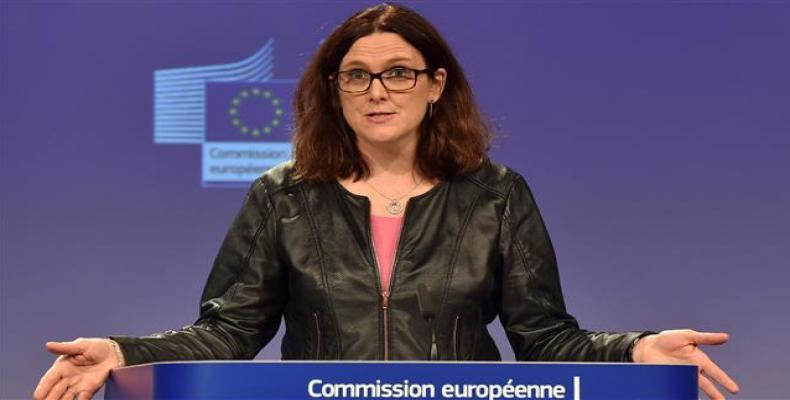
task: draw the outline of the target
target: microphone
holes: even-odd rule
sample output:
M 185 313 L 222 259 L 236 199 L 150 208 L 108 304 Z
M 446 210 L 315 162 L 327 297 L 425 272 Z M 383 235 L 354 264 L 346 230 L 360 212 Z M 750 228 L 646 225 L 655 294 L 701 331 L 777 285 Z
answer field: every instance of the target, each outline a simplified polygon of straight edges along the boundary
M 422 316 L 429 324 L 431 331 L 431 345 L 429 357 L 430 361 L 438 360 L 438 352 L 436 340 L 435 327 L 434 321 L 435 317 L 435 311 L 433 301 L 429 291 L 424 283 L 419 283 L 417 286 L 417 296 L 419 309 Z

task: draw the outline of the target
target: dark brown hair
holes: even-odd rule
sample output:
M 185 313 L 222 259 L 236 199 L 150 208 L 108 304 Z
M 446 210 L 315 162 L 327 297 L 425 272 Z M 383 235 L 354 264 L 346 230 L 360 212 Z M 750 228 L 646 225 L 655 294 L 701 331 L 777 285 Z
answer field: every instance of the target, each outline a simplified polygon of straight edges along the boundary
M 398 5 L 384 3 L 361 11 L 350 17 L 325 39 L 311 59 L 296 88 L 293 105 L 294 116 L 293 150 L 297 177 L 310 182 L 323 182 L 350 177 L 357 179 L 368 177 L 369 169 L 358 150 L 354 133 L 342 115 L 336 84 L 329 77 L 338 71 L 342 59 L 356 40 L 376 32 L 390 32 L 398 34 L 421 53 L 430 69 L 446 68 L 447 72 L 446 84 L 440 100 L 433 105 L 432 118 L 425 117 L 421 125 L 417 145 L 416 166 L 421 174 L 428 179 L 448 179 L 458 174 L 475 169 L 485 159 L 491 136 L 491 129 L 476 104 L 471 89 L 460 65 L 447 44 L 434 27 L 423 17 L 411 9 Z

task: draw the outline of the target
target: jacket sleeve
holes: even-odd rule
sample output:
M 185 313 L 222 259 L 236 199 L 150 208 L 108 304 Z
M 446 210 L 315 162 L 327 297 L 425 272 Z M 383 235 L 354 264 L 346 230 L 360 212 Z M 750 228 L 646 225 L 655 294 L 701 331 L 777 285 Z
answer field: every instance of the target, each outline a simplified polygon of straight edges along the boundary
M 500 319 L 518 361 L 577 361 L 632 362 L 631 347 L 635 340 L 652 332 L 633 332 L 621 333 L 593 332 L 580 329 L 575 318 L 566 312 L 555 255 L 546 229 L 530 190 L 522 177 L 517 174 L 508 192 L 500 233 L 500 252 L 503 260 L 501 286 L 501 295 L 498 306 Z
M 271 201 L 262 180 L 258 179 L 253 183 L 218 252 L 201 298 L 199 317 L 195 323 L 178 330 L 172 330 L 143 337 L 115 336 L 110 338 L 119 343 L 127 365 L 173 360 L 230 359 L 252 359 L 266 343 L 268 343 L 278 330 L 285 300 L 283 277 L 276 247 L 275 217 Z

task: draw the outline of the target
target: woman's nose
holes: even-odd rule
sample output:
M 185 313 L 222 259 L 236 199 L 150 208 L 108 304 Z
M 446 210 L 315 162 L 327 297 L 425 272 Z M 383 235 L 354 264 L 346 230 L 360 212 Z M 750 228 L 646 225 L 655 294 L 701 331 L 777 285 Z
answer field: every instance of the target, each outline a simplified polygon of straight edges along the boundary
M 388 97 L 388 93 L 380 77 L 376 77 L 378 78 L 373 79 L 371 83 L 370 87 L 368 91 L 368 95 L 372 100 L 376 100 L 383 99 Z

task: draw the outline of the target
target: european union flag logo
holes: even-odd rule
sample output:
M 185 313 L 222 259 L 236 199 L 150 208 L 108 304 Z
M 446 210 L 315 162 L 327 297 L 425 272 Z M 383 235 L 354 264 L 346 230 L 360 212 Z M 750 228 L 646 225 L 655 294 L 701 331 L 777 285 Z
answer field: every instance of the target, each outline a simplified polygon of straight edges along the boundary
M 281 81 L 271 80 L 264 82 L 208 82 L 206 90 L 207 94 L 207 122 L 206 141 L 217 142 L 290 142 L 291 118 L 290 103 L 295 85 L 290 81 Z
M 292 119 L 290 110 L 291 100 L 296 83 L 296 79 L 273 79 L 273 60 L 274 42 L 271 38 L 254 54 L 240 61 L 231 63 L 158 70 L 154 72 L 154 139 L 155 143 L 182 144 L 202 144 L 202 182 L 204 186 L 244 187 L 269 168 L 291 158 L 290 132 Z
M 203 166 L 202 179 L 204 184 L 223 185 L 250 182 L 262 174 L 265 170 L 291 158 L 290 131 L 291 119 L 290 102 L 295 85 L 294 80 L 268 80 L 260 82 L 206 82 L 206 138 L 203 144 Z

